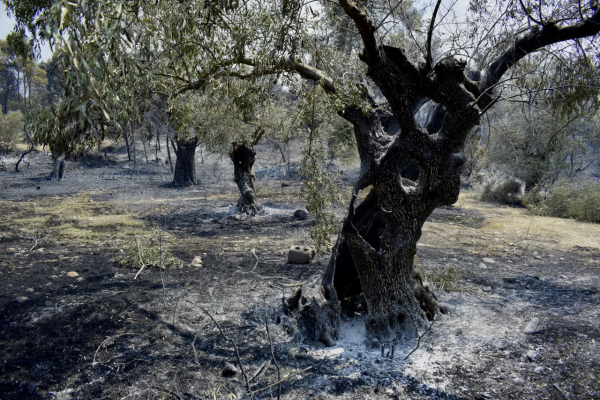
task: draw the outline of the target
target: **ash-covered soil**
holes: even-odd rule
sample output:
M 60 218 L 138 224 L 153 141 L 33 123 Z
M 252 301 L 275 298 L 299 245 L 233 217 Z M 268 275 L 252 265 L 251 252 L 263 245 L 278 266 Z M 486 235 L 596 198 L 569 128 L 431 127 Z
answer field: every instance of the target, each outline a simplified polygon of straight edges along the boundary
M 36 152 L 20 174 L 0 170 L 0 399 L 44 398 L 73 399 L 129 398 L 152 399 L 276 398 L 280 380 L 282 399 L 373 399 L 598 398 L 600 393 L 599 329 L 600 227 L 594 225 L 531 217 L 522 209 L 479 204 L 474 195 L 463 195 L 455 207 L 437 210 L 426 225 L 418 250 L 419 261 L 432 280 L 441 285 L 450 270 L 457 280 L 448 279 L 448 292 L 437 288 L 438 297 L 450 306 L 451 313 L 438 318 L 420 340 L 394 349 L 394 359 L 381 355 L 381 348 L 365 343 L 362 316 L 345 316 L 340 337 L 334 348 L 318 347 L 296 342 L 287 329 L 295 323 L 281 314 L 282 299 L 292 294 L 300 284 L 321 272 L 328 261 L 327 252 L 308 265 L 286 264 L 287 249 L 293 244 L 310 244 L 309 231 L 312 221 L 295 219 L 292 213 L 303 205 L 299 195 L 300 183 L 280 173 L 282 167 L 276 151 L 265 146 L 258 151 L 259 198 L 266 212 L 251 219 L 234 213 L 237 197 L 228 158 L 198 154 L 199 186 L 183 189 L 171 188 L 169 165 L 138 159 L 137 167 L 124 159 L 123 152 L 69 165 L 66 179 L 60 182 L 44 180 L 51 167 L 48 155 Z M 119 267 L 115 261 L 126 242 L 139 237 L 158 239 L 187 266 L 169 269 Z M 339 166 L 346 184 L 351 183 L 357 167 Z M 222 376 L 227 362 L 238 370 L 233 376 Z M 188 266 L 197 255 L 202 258 L 202 267 Z M 273 363 L 259 373 L 273 353 L 279 368 Z M 335 212 L 342 219 L 345 206 L 339 205 Z M 240 361 L 249 380 L 256 375 L 247 388 Z

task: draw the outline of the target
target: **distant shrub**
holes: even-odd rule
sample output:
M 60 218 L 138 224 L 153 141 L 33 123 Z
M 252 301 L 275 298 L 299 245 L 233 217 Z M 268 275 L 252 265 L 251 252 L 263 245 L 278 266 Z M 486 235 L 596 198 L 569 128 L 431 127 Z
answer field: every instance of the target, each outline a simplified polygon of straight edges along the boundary
M 23 116 L 21 111 L 9 111 L 8 114 L 4 115 L 0 112 L 0 152 L 7 152 L 11 147 L 13 145 L 19 141 L 19 136 L 23 129 Z
M 570 218 L 585 222 L 600 223 L 600 185 L 591 182 L 585 183 L 580 183 L 569 181 L 565 179 L 558 181 L 545 191 L 538 187 L 534 188 L 523 197 L 523 204 L 533 213 L 539 215 L 566 218 Z
M 492 183 L 485 185 L 481 198 L 482 201 L 496 203 L 512 205 L 517 205 L 521 204 L 521 182 L 511 179 L 498 184 L 494 184 Z

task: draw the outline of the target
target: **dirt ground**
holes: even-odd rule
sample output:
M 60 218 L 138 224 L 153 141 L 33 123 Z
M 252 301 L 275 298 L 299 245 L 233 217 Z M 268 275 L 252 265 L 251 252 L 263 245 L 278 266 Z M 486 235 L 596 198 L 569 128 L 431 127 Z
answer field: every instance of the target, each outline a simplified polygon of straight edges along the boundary
M 198 155 L 200 185 L 185 189 L 170 188 L 170 169 L 161 162 L 125 162 L 122 153 L 69 164 L 65 181 L 45 181 L 51 165 L 47 153 L 34 153 L 18 175 L 7 166 L 0 178 L 0 398 L 111 399 L 165 399 L 276 398 L 279 385 L 285 399 L 485 399 L 489 398 L 578 399 L 600 398 L 600 306 L 600 226 L 528 215 L 525 210 L 479 203 L 476 193 L 464 193 L 454 207 L 436 210 L 426 225 L 418 249 L 419 263 L 437 287 L 436 294 L 452 311 L 436 320 L 419 340 L 396 349 L 392 360 L 364 341 L 363 316 L 344 317 L 341 336 L 334 347 L 317 347 L 298 342 L 288 332 L 294 322 L 281 314 L 281 303 L 302 283 L 321 273 L 329 258 L 327 252 L 307 265 L 286 264 L 287 249 L 293 244 L 309 244 L 310 220 L 296 220 L 292 213 L 302 206 L 299 183 L 282 174 L 276 150 L 260 148 L 257 168 L 259 197 L 266 211 L 253 219 L 238 215 L 232 206 L 237 197 L 228 158 Z M 116 262 L 135 243 L 150 243 L 183 261 L 184 266 L 163 269 L 120 266 Z M 355 166 L 337 166 L 342 180 L 348 185 L 357 172 Z M 273 354 L 276 361 L 246 387 L 244 373 L 251 379 Z M 222 376 L 227 362 L 239 370 L 231 377 Z M 196 256 L 202 259 L 202 265 L 190 266 Z M 245 373 L 240 372 L 234 344 Z M 341 218 L 344 208 L 340 204 L 335 213 Z

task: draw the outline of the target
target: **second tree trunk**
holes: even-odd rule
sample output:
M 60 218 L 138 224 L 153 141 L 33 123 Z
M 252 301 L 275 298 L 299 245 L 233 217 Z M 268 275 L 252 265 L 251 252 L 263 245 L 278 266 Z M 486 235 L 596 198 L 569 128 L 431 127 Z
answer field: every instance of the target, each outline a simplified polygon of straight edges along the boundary
M 234 165 L 234 180 L 237 185 L 240 192 L 240 197 L 238 201 L 237 206 L 239 212 L 244 212 L 250 215 L 254 215 L 263 208 L 256 201 L 255 184 L 255 176 L 252 168 L 255 161 L 256 153 L 252 145 L 234 142 L 230 153 L 230 157 Z

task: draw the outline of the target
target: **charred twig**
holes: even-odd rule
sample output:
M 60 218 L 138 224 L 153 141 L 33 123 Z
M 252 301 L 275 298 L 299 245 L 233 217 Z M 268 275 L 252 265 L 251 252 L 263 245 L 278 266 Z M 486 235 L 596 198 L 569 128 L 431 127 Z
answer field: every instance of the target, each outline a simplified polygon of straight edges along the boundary
M 174 327 L 175 325 L 176 314 L 178 306 L 178 305 L 181 300 L 187 293 L 188 292 L 183 292 L 178 298 L 173 311 L 172 324 Z
M 123 336 L 144 336 L 150 339 L 152 339 L 152 337 L 148 335 L 139 333 L 121 333 L 107 338 L 103 341 L 101 343 L 96 350 L 93 357 L 92 366 L 96 366 L 96 358 L 98 353 L 102 347 L 106 347 L 110 341 Z
M 255 270 L 259 263 L 259 260 L 255 253 L 255 249 L 253 248 L 252 247 L 251 253 L 254 257 L 256 259 L 256 263 L 253 268 L 252 271 L 253 272 Z
M 166 296 L 166 291 L 162 268 L 163 268 L 163 259 L 162 238 L 162 234 L 163 232 L 161 228 L 157 224 L 157 228 L 159 232 L 159 268 L 160 276 L 162 284 L 163 300 L 165 307 L 167 307 Z M 166 226 L 166 214 L 165 216 L 165 228 Z
M 277 371 L 278 382 L 282 380 L 281 379 L 280 367 L 275 357 L 274 352 L 274 348 L 272 339 L 270 334 L 268 317 L 267 313 L 266 298 L 265 300 L 265 322 L 266 330 L 268 337 L 270 345 L 271 355 L 271 357 L 276 367 Z M 278 386 L 278 388 L 277 399 L 280 400 L 281 394 L 281 382 Z
M 198 336 L 194 335 L 194 340 L 193 338 L 192 344 L 191 344 L 194 355 L 194 360 L 197 365 L 201 365 L 200 364 L 198 360 L 198 357 L 197 352 L 195 346 L 195 342 Z
M 422 339 L 432 328 L 434 324 L 435 320 L 436 319 L 434 319 L 429 327 L 423 334 L 419 336 L 418 340 L 417 345 L 404 359 L 405 360 L 407 360 L 419 347 Z
M 265 390 L 281 384 L 291 378 L 295 374 L 291 374 L 272 384 L 256 390 L 254 391 L 249 392 L 249 396 L 252 397 L 256 394 Z M 303 373 L 308 371 L 312 369 L 312 366 L 304 369 L 298 372 L 299 373 Z
M 140 269 L 134 277 L 134 280 L 138 279 L 137 278 L 145 267 L 146 267 L 146 265 L 143 260 L 141 252 L 141 247 L 139 239 L 136 239 L 138 249 L 138 253 L 141 265 L 142 265 Z
M 208 310 L 201 306 L 193 302 L 186 300 L 186 302 L 193 305 L 197 307 L 202 311 L 214 322 L 223 338 L 224 339 L 232 344 L 234 348 L 238 364 L 240 368 L 241 372 L 244 377 L 246 385 L 248 391 L 250 391 L 249 379 L 244 369 L 239 352 L 238 348 L 236 344 L 232 339 L 225 335 L 223 330 L 220 325 L 215 319 L 208 311 Z
M 304 281 L 299 283 L 293 284 L 281 284 L 281 286 L 286 287 L 294 287 L 301 286 L 307 283 L 307 281 Z
M 261 365 L 255 372 L 249 380 L 249 382 L 252 382 L 256 380 L 257 385 L 258 384 L 270 366 L 273 358 L 269 358 L 261 364 Z

